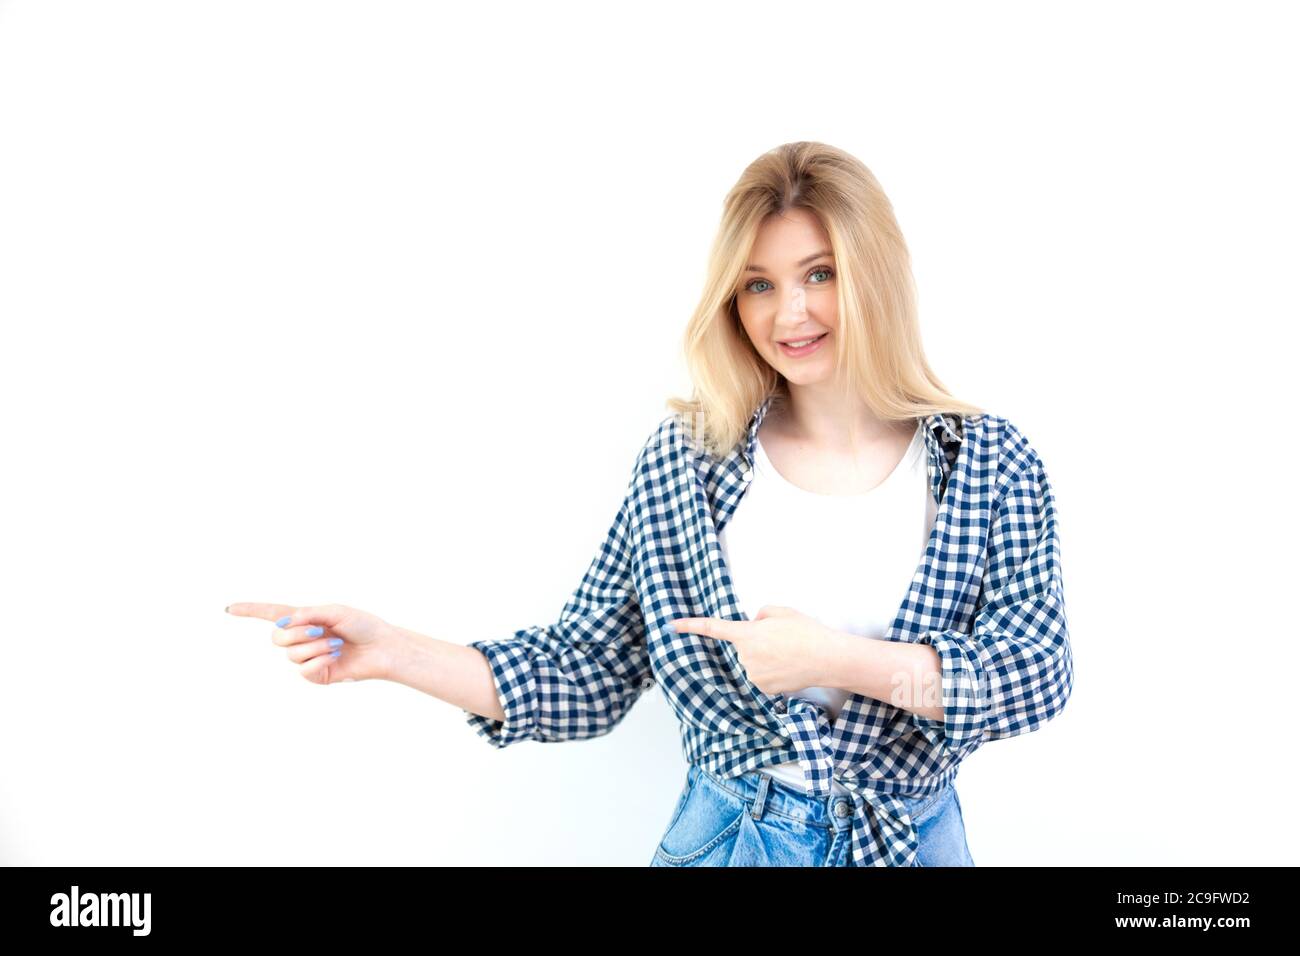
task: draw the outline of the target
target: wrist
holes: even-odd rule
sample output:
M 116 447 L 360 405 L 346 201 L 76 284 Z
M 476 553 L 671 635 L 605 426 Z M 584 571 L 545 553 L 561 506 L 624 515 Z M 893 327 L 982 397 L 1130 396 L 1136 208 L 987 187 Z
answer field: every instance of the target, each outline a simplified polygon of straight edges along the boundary
M 816 657 L 818 674 L 812 684 L 817 686 L 836 687 L 847 686 L 845 682 L 850 660 L 850 641 L 861 640 L 855 636 L 828 626 L 823 626 L 823 632 L 818 645 L 820 652 Z
M 416 634 L 399 626 L 386 623 L 379 636 L 379 643 L 385 650 L 381 656 L 382 664 L 379 678 L 406 685 L 417 650 Z

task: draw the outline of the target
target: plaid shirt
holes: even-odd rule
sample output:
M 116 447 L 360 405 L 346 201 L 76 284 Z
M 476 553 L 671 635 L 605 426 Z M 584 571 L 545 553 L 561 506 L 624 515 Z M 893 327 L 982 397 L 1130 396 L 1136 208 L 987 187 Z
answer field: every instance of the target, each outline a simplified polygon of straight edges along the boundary
M 523 628 L 508 639 L 472 642 L 488 659 L 505 716 L 502 722 L 464 711 L 469 724 L 497 748 L 524 740 L 554 742 L 595 737 L 610 732 L 644 691 L 657 682 L 680 722 L 684 757 L 722 777 L 798 759 L 810 797 L 829 797 L 832 777 L 849 789 L 853 807 L 851 865 L 912 866 L 919 839 L 902 798 L 932 794 L 955 778 L 961 761 L 986 741 L 1032 732 L 1063 709 L 1073 685 L 1054 498 L 1043 463 L 1022 434 L 1006 418 L 932 415 L 924 420 L 931 490 L 940 507 L 923 557 L 885 639 L 930 644 L 941 660 L 943 719 L 931 719 L 860 694 L 851 694 L 832 727 L 825 708 L 804 698 L 765 694 L 747 679 L 732 643 L 672 630 L 672 619 L 696 616 L 748 620 L 737 602 L 716 534 L 735 512 L 752 476 L 757 430 L 772 401 L 769 396 L 752 414 L 745 441 L 721 458 L 701 451 L 676 413 L 664 419 L 639 453 L 626 496 L 584 577 L 553 624 Z

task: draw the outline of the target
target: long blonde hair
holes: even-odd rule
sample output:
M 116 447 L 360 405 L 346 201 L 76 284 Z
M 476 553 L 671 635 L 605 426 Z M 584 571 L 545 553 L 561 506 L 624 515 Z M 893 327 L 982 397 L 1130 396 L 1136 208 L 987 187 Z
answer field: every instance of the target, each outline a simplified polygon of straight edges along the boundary
M 836 370 L 850 395 L 856 393 L 881 420 L 900 421 L 940 413 L 979 417 L 987 411 L 952 397 L 928 364 L 921 341 L 910 256 L 888 199 L 872 172 L 851 154 L 819 142 L 793 142 L 772 149 L 751 162 L 726 197 L 721 221 L 710 251 L 704 290 L 684 336 L 685 357 L 694 391 L 691 399 L 669 398 L 668 408 L 684 417 L 693 439 L 711 454 L 723 455 L 742 439 L 754 409 L 767 397 L 780 404 L 790 399 L 786 380 L 755 350 L 741 324 L 735 302 L 742 275 L 761 224 L 768 215 L 805 207 L 818 217 L 829 237 L 836 266 L 839 324 Z

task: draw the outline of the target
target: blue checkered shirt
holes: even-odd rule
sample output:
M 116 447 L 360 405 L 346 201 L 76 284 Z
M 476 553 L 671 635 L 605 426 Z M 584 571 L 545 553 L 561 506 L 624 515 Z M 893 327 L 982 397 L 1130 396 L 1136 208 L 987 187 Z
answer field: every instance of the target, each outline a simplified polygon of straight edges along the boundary
M 503 722 L 464 711 L 468 723 L 497 748 L 525 740 L 555 742 L 596 737 L 613 729 L 643 692 L 657 682 L 680 723 L 685 759 L 723 777 L 793 760 L 803 768 L 808 796 L 826 798 L 833 778 L 849 790 L 854 807 L 851 834 L 851 865 L 912 866 L 919 841 L 902 797 L 931 795 L 955 778 L 960 762 L 986 741 L 1032 732 L 1063 709 L 1074 683 L 1053 492 L 1040 457 L 1011 422 L 999 416 L 930 415 L 924 424 L 930 482 L 939 511 L 924 554 L 885 639 L 930 644 L 941 661 L 943 718 L 931 719 L 864 695 L 850 694 L 833 726 L 824 707 L 802 697 L 766 694 L 749 681 L 730 642 L 675 631 L 669 622 L 682 616 L 749 620 L 738 604 L 717 538 L 749 486 L 759 425 L 772 402 L 770 396 L 753 412 L 745 440 L 722 458 L 702 451 L 685 419 L 674 413 L 660 423 L 637 456 L 627 493 L 600 548 L 555 623 L 521 629 L 507 639 L 472 642 L 488 660 L 505 717 Z

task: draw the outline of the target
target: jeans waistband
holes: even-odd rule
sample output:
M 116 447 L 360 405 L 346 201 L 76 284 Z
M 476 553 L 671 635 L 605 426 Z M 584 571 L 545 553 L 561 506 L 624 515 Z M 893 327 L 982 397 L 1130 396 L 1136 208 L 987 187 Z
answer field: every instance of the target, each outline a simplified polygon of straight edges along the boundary
M 828 797 L 813 797 L 761 769 L 750 771 L 735 777 L 721 777 L 695 764 L 689 764 L 688 776 L 692 783 L 703 775 L 713 785 L 752 805 L 749 812 L 760 818 L 764 812 L 772 812 L 816 826 L 839 829 L 850 828 L 853 809 L 851 801 L 842 794 L 832 794 Z M 951 785 L 951 781 L 935 793 L 917 797 L 904 797 L 914 818 L 920 815 L 942 798 Z

